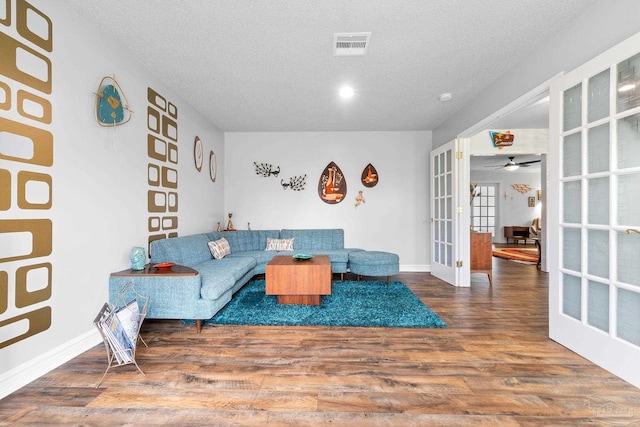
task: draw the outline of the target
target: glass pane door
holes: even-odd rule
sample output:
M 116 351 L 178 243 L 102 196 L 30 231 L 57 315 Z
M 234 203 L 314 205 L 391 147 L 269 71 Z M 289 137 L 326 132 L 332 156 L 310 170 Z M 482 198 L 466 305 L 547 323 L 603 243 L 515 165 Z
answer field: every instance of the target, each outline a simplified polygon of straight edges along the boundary
M 628 54 L 639 48 L 637 42 L 626 47 L 617 47 L 562 78 L 552 90 L 551 118 L 552 146 L 558 147 L 551 166 L 555 171 L 551 179 L 551 188 L 556 175 L 558 211 L 552 225 L 558 238 L 557 268 L 550 268 L 550 337 L 639 387 L 640 371 L 636 366 L 640 356 L 640 229 L 640 108 L 640 53 Z
M 454 185 L 456 169 L 455 164 L 456 141 L 453 141 L 431 152 L 431 230 L 432 234 L 431 259 L 431 273 L 435 276 L 452 284 L 456 285 L 456 267 L 455 263 L 456 253 L 454 244 L 455 238 L 455 229 L 454 200 L 455 194 Z

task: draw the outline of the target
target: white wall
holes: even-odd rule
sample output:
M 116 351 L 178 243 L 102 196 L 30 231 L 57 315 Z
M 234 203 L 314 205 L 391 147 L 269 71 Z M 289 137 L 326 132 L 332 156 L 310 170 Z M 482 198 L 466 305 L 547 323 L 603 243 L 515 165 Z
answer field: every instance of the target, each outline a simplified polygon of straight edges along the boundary
M 345 246 L 374 250 L 383 250 L 399 253 L 402 271 L 427 271 L 429 262 L 428 199 L 428 169 L 431 146 L 431 132 L 289 132 L 285 133 L 225 133 L 225 156 L 227 189 L 225 195 L 225 208 L 233 213 L 233 223 L 237 229 L 246 229 L 249 221 L 252 229 L 315 228 L 343 228 L 345 232 Z M 335 205 L 326 204 L 318 196 L 317 185 L 323 170 L 332 161 L 336 162 L 345 175 L 348 191 L 344 201 Z M 374 188 L 365 188 L 360 181 L 361 173 L 369 162 L 378 170 L 379 182 Z M 306 189 L 302 191 L 283 190 L 279 180 L 288 181 L 291 176 L 308 174 Z M 254 163 L 271 163 L 275 167 L 280 166 L 280 176 L 266 178 L 256 175 Z M 362 190 L 366 201 L 358 207 L 354 206 L 358 190 Z
M 502 243 L 506 242 L 503 231 L 503 226 L 529 226 L 534 218 L 541 216 L 541 202 L 537 197 L 537 190 L 541 189 L 541 178 L 540 171 L 529 172 L 513 171 L 475 171 L 471 170 L 471 183 L 486 184 L 497 184 L 497 218 L 495 235 L 493 241 L 495 243 Z M 523 194 L 519 192 L 512 187 L 513 184 L 524 184 L 529 185 L 532 189 L 531 191 Z M 532 208 L 528 206 L 528 197 L 535 197 L 535 207 Z
M 214 219 L 222 217 L 224 192 L 224 135 L 189 106 L 188 102 L 157 79 L 123 48 L 115 44 L 110 37 L 100 35 L 62 3 L 32 0 L 32 4 L 50 18 L 53 23 L 52 80 L 53 121 L 50 128 L 54 136 L 54 166 L 46 171 L 53 176 L 53 208 L 47 211 L 30 212 L 14 208 L 0 212 L 0 218 L 9 219 L 48 217 L 53 221 L 53 253 L 36 261 L 52 263 L 52 297 L 39 305 L 52 307 L 52 324 L 48 330 L 4 348 L 0 350 L 0 397 L 34 378 L 68 358 L 96 343 L 97 335 L 92 321 L 107 297 L 109 273 L 130 267 L 129 254 L 132 246 L 147 246 L 147 168 L 146 129 L 147 86 L 155 89 L 178 107 L 178 151 L 179 234 L 190 234 L 211 229 Z M 133 110 L 133 119 L 115 130 L 98 126 L 94 118 L 95 93 L 102 77 L 115 75 Z M 200 174 L 194 167 L 193 145 L 196 134 L 203 140 L 207 160 Z M 209 150 L 217 152 L 219 170 L 217 183 L 210 180 L 207 168 Z M 0 322 L 23 313 L 11 299 L 8 310 L 0 315 Z M 18 262 L 0 263 L 0 269 L 8 273 L 11 289 Z M 26 164 L 1 160 L 1 166 L 14 174 Z M 13 111 L 4 111 L 12 121 L 25 121 Z M 15 28 L 3 28 L 8 34 L 19 39 Z M 60 356 L 71 345 L 78 345 L 75 350 Z M 16 90 L 20 85 L 5 79 Z
M 614 1 L 598 0 L 595 4 L 543 44 L 481 93 L 457 113 L 433 130 L 433 148 L 438 147 L 453 139 L 464 131 L 559 73 L 570 71 L 625 39 L 640 31 L 640 2 L 636 0 L 620 0 Z

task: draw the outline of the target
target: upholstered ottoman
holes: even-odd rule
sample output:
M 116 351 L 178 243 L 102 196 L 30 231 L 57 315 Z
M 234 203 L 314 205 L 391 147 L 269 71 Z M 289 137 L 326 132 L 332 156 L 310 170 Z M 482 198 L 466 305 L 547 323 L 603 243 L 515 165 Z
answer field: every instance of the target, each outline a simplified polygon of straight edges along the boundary
M 395 275 L 399 273 L 399 256 L 396 254 L 378 251 L 359 251 L 349 253 L 349 265 L 350 271 L 358 276 L 358 282 L 361 276 L 387 276 L 387 281 L 390 282 L 390 276 Z

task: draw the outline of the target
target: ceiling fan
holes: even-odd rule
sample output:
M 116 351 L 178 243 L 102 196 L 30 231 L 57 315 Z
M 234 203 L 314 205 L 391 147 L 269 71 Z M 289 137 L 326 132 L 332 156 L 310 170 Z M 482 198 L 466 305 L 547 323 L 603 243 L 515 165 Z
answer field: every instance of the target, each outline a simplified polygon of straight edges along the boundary
M 516 162 L 514 161 L 515 157 L 509 157 L 509 160 L 506 164 L 502 165 L 498 165 L 488 166 L 486 167 L 502 168 L 508 171 L 512 171 L 516 170 L 520 167 L 527 167 L 531 164 L 541 162 L 541 160 L 536 160 L 521 162 Z

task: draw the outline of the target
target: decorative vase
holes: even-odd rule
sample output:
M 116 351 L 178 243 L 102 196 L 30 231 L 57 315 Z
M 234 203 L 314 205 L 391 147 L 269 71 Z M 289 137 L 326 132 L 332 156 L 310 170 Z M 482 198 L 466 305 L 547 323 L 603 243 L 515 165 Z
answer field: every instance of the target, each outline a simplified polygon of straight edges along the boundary
M 131 258 L 131 268 L 134 270 L 143 270 L 146 262 L 146 256 L 144 248 L 140 247 L 133 247 L 131 251 L 130 260 Z

